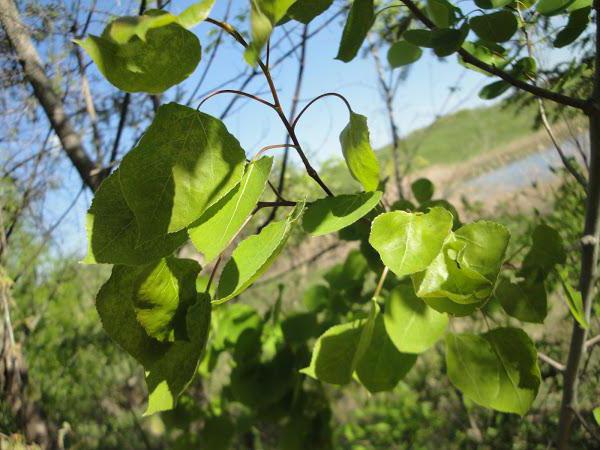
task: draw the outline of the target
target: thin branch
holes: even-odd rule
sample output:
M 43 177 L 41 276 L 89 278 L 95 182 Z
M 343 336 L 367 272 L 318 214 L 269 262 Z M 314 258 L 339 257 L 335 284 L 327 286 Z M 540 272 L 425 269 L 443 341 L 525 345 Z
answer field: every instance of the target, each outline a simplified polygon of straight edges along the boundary
M 592 349 L 591 348 L 595 345 L 596 345 L 600 343 L 600 335 L 598 335 L 586 341 L 584 345 L 586 350 Z
M 465 50 L 461 48 L 458 53 L 466 63 L 470 64 L 482 70 L 498 77 L 515 87 L 539 97 L 554 101 L 554 102 L 579 109 L 587 113 L 598 108 L 588 101 L 564 95 L 529 83 L 517 78 L 510 74 L 492 65 L 486 63 L 477 58 Z M 428 28 L 432 30 L 438 29 L 434 22 L 411 0 L 400 0 L 407 6 L 414 16 L 418 19 Z
M 257 63 L 261 70 L 269 86 L 273 99 L 275 109 L 292 140 L 309 176 L 314 179 L 329 196 L 333 196 L 332 192 L 322 180 L 315 169 L 313 168 L 305 154 L 296 135 L 287 118 L 283 112 L 277 91 L 272 77 L 270 72 L 261 59 L 257 59 Z M 245 48 L 247 48 L 248 44 L 243 37 L 234 27 L 227 23 L 216 20 L 209 17 L 205 21 L 223 29 Z
M 561 363 L 544 354 L 540 352 L 538 352 L 538 358 L 555 369 L 560 372 L 564 372 L 565 368 L 565 366 Z
M 242 96 L 254 100 L 263 104 L 271 108 L 276 109 L 274 104 L 255 95 L 243 91 L 231 89 L 221 89 L 210 94 L 204 98 L 202 100 L 195 109 L 199 111 L 203 104 L 212 97 L 226 93 L 233 94 L 238 96 Z
M 131 97 L 131 93 L 125 93 L 122 100 L 119 120 L 116 134 L 113 142 L 113 146 L 110 155 L 109 161 L 109 165 L 113 163 L 117 159 L 119 146 L 121 137 L 124 130 L 129 107 Z
M 25 25 L 23 24 L 18 10 L 13 0 L 0 0 L 0 22 L 6 33 L 8 39 L 12 45 L 18 60 L 22 67 L 24 76 L 32 87 L 36 97 L 61 143 L 63 149 L 86 185 L 92 190 L 96 190 L 102 181 L 103 175 L 96 171 L 97 165 L 90 157 L 87 152 L 80 136 L 71 122 L 65 111 L 64 105 L 59 96 L 55 91 L 53 84 L 45 72 L 44 66 Z
M 270 208 L 285 207 L 291 207 L 295 206 L 298 202 L 283 200 L 279 200 L 281 201 L 262 201 L 258 202 L 256 208 L 255 207 L 255 212 L 260 209 L 270 207 Z
M 291 147 L 295 149 L 295 145 L 287 143 L 283 143 L 285 144 L 278 144 L 268 145 L 264 147 L 263 147 L 257 152 L 253 158 L 253 161 L 256 160 L 266 152 L 270 150 L 275 149 L 285 148 L 286 149 Z
M 349 113 L 352 113 L 352 109 L 349 102 L 343 95 L 336 92 L 327 92 L 316 97 L 306 104 L 303 108 L 298 114 L 292 123 L 292 128 L 296 129 L 295 128 L 299 120 L 306 111 L 316 102 L 321 99 L 329 96 L 333 96 L 338 98 L 342 100 L 345 104 L 347 108 Z

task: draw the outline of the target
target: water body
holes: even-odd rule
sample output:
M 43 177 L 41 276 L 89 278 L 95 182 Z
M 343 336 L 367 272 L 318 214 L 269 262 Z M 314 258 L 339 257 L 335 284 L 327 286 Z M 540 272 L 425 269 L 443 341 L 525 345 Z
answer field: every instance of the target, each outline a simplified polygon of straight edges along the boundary
M 490 191 L 501 194 L 519 191 L 532 186 L 534 183 L 541 184 L 551 181 L 558 176 L 555 169 L 563 166 L 556 148 L 552 146 L 541 151 L 527 156 L 490 171 L 467 180 L 460 188 L 471 200 L 483 200 Z M 567 140 L 560 146 L 567 156 L 576 158 L 581 165 L 582 159 L 573 140 Z M 587 135 L 583 135 L 578 138 L 585 151 L 589 152 L 589 143 Z

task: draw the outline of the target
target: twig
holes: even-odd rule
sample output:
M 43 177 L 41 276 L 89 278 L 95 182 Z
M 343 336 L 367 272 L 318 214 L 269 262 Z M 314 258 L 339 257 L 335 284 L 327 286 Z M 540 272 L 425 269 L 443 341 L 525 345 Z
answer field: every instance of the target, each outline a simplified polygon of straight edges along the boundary
M 576 108 L 588 113 L 597 109 L 597 106 L 586 100 L 571 97 L 532 84 L 517 78 L 510 74 L 492 65 L 486 63 L 482 61 L 463 49 L 459 49 L 458 53 L 466 63 L 470 64 L 482 70 L 498 77 L 515 87 L 539 97 L 551 100 L 557 103 Z M 414 16 L 422 22 L 429 29 L 434 30 L 439 29 L 430 18 L 411 0 L 400 0 L 407 6 Z
M 201 100 L 196 109 L 199 110 L 206 101 L 215 96 L 226 93 L 234 94 L 240 96 L 246 97 L 261 103 L 271 108 L 275 108 L 274 104 L 255 95 L 245 92 L 239 90 L 229 89 L 221 89 L 213 92 Z
M 345 104 L 347 108 L 349 113 L 352 113 L 352 109 L 350 104 L 348 100 L 342 95 L 336 92 L 327 92 L 316 97 L 306 104 L 300 112 L 296 117 L 292 123 L 292 128 L 296 129 L 295 128 L 299 120 L 302 116 L 310 107 L 312 105 L 319 100 L 325 97 L 332 96 L 336 97 L 342 100 Z
M 555 369 L 560 372 L 564 372 L 565 368 L 565 366 L 561 363 L 542 353 L 538 351 L 538 358 Z

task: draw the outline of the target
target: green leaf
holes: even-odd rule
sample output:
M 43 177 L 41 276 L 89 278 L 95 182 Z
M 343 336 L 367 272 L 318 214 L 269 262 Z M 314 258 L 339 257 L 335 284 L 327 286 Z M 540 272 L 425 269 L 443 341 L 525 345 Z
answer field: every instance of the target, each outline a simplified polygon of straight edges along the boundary
M 517 19 L 513 13 L 507 10 L 500 11 L 471 18 L 469 21 L 470 26 L 477 36 L 484 40 L 492 42 L 504 42 L 509 40 L 515 33 L 518 27 L 518 23 Z
M 565 293 L 565 296 L 569 310 L 577 322 L 583 329 L 587 329 L 589 325 L 585 317 L 585 313 L 583 305 L 582 297 L 580 292 L 575 290 L 568 281 L 568 278 L 565 272 L 557 272 L 562 286 Z
M 190 28 L 205 20 L 209 15 L 216 0 L 203 0 L 194 3 L 188 7 L 178 16 L 177 20 L 180 25 L 186 28 Z
M 196 279 L 201 269 L 197 262 L 192 260 L 169 257 L 140 268 L 139 272 L 134 281 L 132 300 L 137 319 L 149 336 L 162 341 L 186 338 L 186 333 L 180 333 L 185 330 L 186 311 L 196 300 Z
M 503 80 L 498 80 L 500 81 L 493 82 L 483 87 L 478 94 L 480 98 L 487 100 L 493 99 L 501 95 L 508 90 L 511 86 L 509 83 Z
M 532 234 L 532 245 L 527 255 L 525 256 L 520 273 L 524 275 L 536 270 L 540 270 L 544 277 L 548 275 L 553 270 L 556 265 L 564 264 L 566 260 L 566 253 L 561 236 L 554 228 L 544 224 L 536 226 Z
M 183 392 L 194 376 L 206 344 L 210 322 L 211 311 L 209 298 L 205 295 L 199 295 L 193 305 L 189 306 L 186 312 L 185 328 L 178 332 L 186 335 L 186 339 L 176 339 L 172 342 L 161 342 L 149 336 L 136 318 L 133 301 L 135 280 L 143 269 L 138 267 L 114 266 L 111 276 L 98 293 L 96 307 L 105 330 L 110 337 L 145 367 L 149 396 L 149 402 L 146 414 L 171 409 L 175 406 L 178 397 Z
M 88 243 L 88 252 L 83 262 L 88 264 L 101 263 L 133 265 L 142 265 L 170 254 L 182 245 L 188 239 L 185 230 L 161 236 L 141 245 L 136 244 L 139 234 L 134 215 L 124 199 L 119 181 L 119 169 L 104 180 L 95 195 L 86 217 L 86 227 Z
M 532 277 L 516 282 L 512 282 L 508 279 L 502 278 L 495 290 L 494 295 L 500 302 L 507 314 L 520 320 L 525 322 L 542 323 L 547 315 L 547 296 L 545 287 L 543 282 Z
M 403 36 L 405 40 L 411 43 L 420 47 L 433 48 L 433 43 L 434 35 L 433 31 L 422 29 L 417 29 L 415 30 L 407 30 Z
M 311 338 L 319 336 L 319 326 L 316 314 L 312 312 L 307 313 L 300 313 L 292 315 L 283 320 L 281 324 L 281 329 L 286 342 L 294 344 L 302 344 Z
M 575 0 L 540 0 L 536 5 L 536 11 L 540 14 L 544 16 L 550 16 L 559 14 L 567 9 Z
M 388 50 L 387 57 L 389 63 L 392 68 L 396 68 L 413 63 L 421 58 L 422 54 L 422 50 L 417 46 L 404 40 L 402 40 L 392 44 Z
M 446 338 L 446 360 L 448 375 L 452 383 L 467 397 L 479 405 L 499 411 L 518 414 L 522 416 L 527 412 L 538 392 L 540 381 L 540 373 L 537 363 L 537 354 L 534 345 L 524 331 L 514 328 L 498 328 L 482 335 L 464 334 L 448 334 Z
M 236 430 L 235 424 L 225 412 L 218 416 L 210 416 L 204 420 L 204 425 L 200 433 L 200 441 L 202 444 L 203 448 L 214 450 L 230 450 Z
M 593 415 L 596 422 L 600 427 L 600 407 L 597 407 L 593 409 Z
M 377 304 L 373 302 L 369 316 L 364 319 L 359 319 L 345 324 L 335 325 L 324 332 L 316 341 L 309 366 L 301 370 L 300 372 L 326 383 L 341 385 L 347 384 L 352 380 L 352 376 L 359 362 L 369 347 L 375 327 L 375 320 L 378 314 Z
M 135 216 L 140 235 L 137 241 L 141 244 L 169 233 L 181 230 L 196 220 L 211 206 L 220 200 L 239 183 L 244 167 L 245 155 L 237 140 L 227 130 L 221 121 L 208 115 L 175 103 L 170 103 L 159 108 L 155 118 L 135 148 L 124 157 L 119 170 L 119 178 L 124 196 Z
M 288 13 L 289 17 L 304 24 L 308 24 L 315 18 L 327 10 L 333 2 L 333 0 L 298 0 L 289 8 Z
M 417 359 L 417 355 L 399 352 L 387 334 L 384 324 L 384 320 L 382 316 L 378 315 L 375 320 L 373 334 L 368 348 L 356 367 L 356 373 L 360 383 L 364 386 L 372 393 L 392 390 L 398 383 L 402 379 L 403 379 L 413 366 Z
M 580 9 L 591 7 L 593 6 L 593 0 L 574 0 L 567 8 L 567 12 L 572 12 L 577 10 Z
M 235 345 L 241 335 L 248 330 L 262 330 L 263 319 L 254 308 L 242 303 L 236 303 L 215 310 L 213 323 L 214 335 L 213 346 L 218 350 L 222 350 Z
M 350 9 L 347 21 L 344 27 L 341 40 L 336 58 L 344 62 L 349 62 L 356 56 L 375 20 L 373 0 L 354 0 Z
M 479 303 L 490 295 L 499 272 L 510 236 L 508 230 L 501 225 L 492 222 L 480 221 L 461 227 L 452 235 L 448 237 L 441 251 L 426 270 L 412 276 L 417 296 L 424 298 L 434 298 L 445 297 L 454 302 L 464 304 Z
M 376 206 L 381 199 L 382 193 L 378 191 L 346 195 L 341 195 L 333 197 L 325 197 L 314 202 L 308 207 L 303 219 L 303 228 L 309 233 L 314 236 L 318 236 L 337 231 L 355 222 L 364 216 Z
M 475 4 L 480 8 L 485 9 L 494 9 L 501 8 L 508 5 L 514 1 L 512 0 L 475 0 Z
M 251 24 L 251 34 L 252 40 L 249 45 L 245 50 L 244 57 L 248 64 L 255 66 L 261 54 L 262 49 L 266 44 L 276 24 L 284 17 L 288 10 L 295 0 L 251 0 L 251 6 L 250 16 Z
M 505 253 L 510 239 L 510 234 L 507 228 L 500 224 L 488 221 L 479 221 L 474 223 L 468 224 L 458 229 L 455 233 L 458 242 L 464 243 L 464 247 L 458 255 L 457 261 L 460 266 L 467 271 L 471 272 L 471 276 L 477 278 L 477 275 L 481 275 L 493 284 L 496 280 L 501 266 L 504 260 Z
M 479 41 L 472 42 L 468 41 L 463 43 L 462 48 L 475 57 L 489 65 L 499 68 L 505 67 L 509 61 L 507 57 L 506 50 L 501 46 L 497 44 L 479 40 Z M 489 76 L 489 73 L 481 69 L 466 62 L 459 56 L 460 63 L 469 69 L 474 70 Z
M 165 12 L 153 10 L 140 17 L 123 17 L 110 22 L 100 37 L 91 35 L 82 41 L 74 41 L 86 51 L 109 82 L 118 88 L 127 92 L 145 92 L 153 94 L 161 93 L 186 79 L 195 69 L 201 59 L 201 46 L 197 37 L 176 22 L 177 18 Z
M 462 304 L 454 302 L 446 298 L 421 298 L 428 306 L 437 311 L 442 313 L 446 313 L 454 316 L 461 317 L 470 315 L 485 304 L 487 300 L 480 300 L 478 303 Z
M 325 308 L 329 302 L 330 293 L 328 287 L 321 285 L 312 286 L 304 292 L 303 299 L 303 304 L 309 311 L 318 312 Z
M 369 141 L 369 132 L 367 124 L 367 119 L 365 116 L 351 112 L 349 122 L 340 135 L 340 141 L 344 158 L 352 176 L 361 183 L 366 191 L 374 191 L 378 188 L 380 172 L 379 164 Z
M 434 192 L 434 185 L 429 179 L 425 178 L 420 178 L 411 183 L 411 190 L 416 200 L 420 203 L 426 202 L 430 200 L 433 196 Z
M 263 192 L 272 167 L 273 157 L 263 157 L 257 161 L 250 163 L 247 167 L 239 185 L 206 211 L 198 220 L 190 225 L 188 232 L 190 238 L 196 249 L 204 255 L 206 263 L 212 261 L 229 245 L 231 241 L 238 233 L 248 217 L 255 207 Z
M 173 342 L 164 356 L 159 359 L 149 367 L 146 367 L 146 382 L 149 394 L 148 405 L 144 415 L 148 415 L 171 409 L 176 405 L 178 398 L 192 381 L 198 369 L 200 361 L 206 346 L 210 324 L 211 310 L 210 299 L 207 294 L 200 294 L 196 303 L 189 308 L 186 316 L 187 332 L 189 340 L 177 340 Z
M 452 227 L 452 215 L 443 208 L 434 207 L 427 213 L 409 213 L 402 211 L 395 211 L 382 214 L 373 221 L 369 243 L 378 251 L 384 264 L 392 270 L 399 277 L 424 270 L 431 263 L 441 250 L 442 246 Z
M 223 303 L 240 294 L 267 270 L 283 249 L 291 231 L 302 215 L 305 204 L 301 203 L 296 206 L 285 220 L 273 222 L 263 229 L 259 234 L 251 236 L 243 240 L 233 252 L 231 258 L 224 268 L 219 281 L 215 303 Z
M 460 49 L 469 31 L 468 25 L 465 24 L 459 29 L 446 28 L 434 30 L 433 33 L 432 45 L 434 49 L 434 52 L 437 56 L 442 57 L 448 56 L 454 53 Z
M 384 317 L 385 327 L 390 338 L 398 350 L 405 353 L 422 353 L 434 345 L 444 335 L 448 322 L 448 316 L 431 308 L 415 295 L 413 287 L 409 284 L 401 284 L 392 290 L 386 300 Z
M 591 8 L 587 7 L 575 10 L 569 14 L 569 19 L 567 24 L 557 35 L 553 43 L 554 47 L 561 48 L 566 46 L 574 42 L 586 29 L 590 20 L 590 14 Z
M 456 18 L 456 12 L 454 6 L 446 0 L 427 0 L 426 7 L 427 14 L 438 28 L 448 28 L 455 24 Z

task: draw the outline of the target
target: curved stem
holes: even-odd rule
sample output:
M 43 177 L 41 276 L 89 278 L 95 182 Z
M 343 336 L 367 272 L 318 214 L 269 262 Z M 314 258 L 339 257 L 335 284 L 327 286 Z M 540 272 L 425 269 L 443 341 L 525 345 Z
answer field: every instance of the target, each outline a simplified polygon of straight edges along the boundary
M 307 111 L 309 107 L 317 101 L 323 98 L 328 96 L 332 96 L 340 98 L 345 104 L 349 112 L 352 113 L 352 109 L 348 100 L 342 95 L 338 93 L 334 92 L 328 92 L 318 96 L 313 99 L 306 105 L 303 108 L 299 113 L 294 120 L 292 124 L 292 128 L 295 129 L 298 122 L 302 115 Z
M 261 148 L 255 155 L 252 159 L 254 161 L 256 160 L 266 152 L 272 149 L 287 148 L 296 148 L 296 146 L 292 144 L 275 144 L 271 145 L 268 145 L 264 147 Z
M 261 59 L 258 59 L 257 63 L 263 73 L 268 84 L 273 97 L 274 108 L 277 112 L 289 135 L 304 165 L 309 176 L 314 179 L 329 196 L 333 196 L 333 194 L 319 176 L 308 160 L 303 150 L 295 133 L 283 111 L 281 105 L 271 74 L 267 66 L 263 63 Z M 216 20 L 209 17 L 204 21 L 215 25 L 223 29 L 245 48 L 249 45 L 240 33 L 228 23 Z
M 195 110 L 199 111 L 202 106 L 206 101 L 215 96 L 222 94 L 228 93 L 246 97 L 259 102 L 268 106 L 271 108 L 275 108 L 274 104 L 255 95 L 241 91 L 230 89 L 224 89 L 215 91 L 208 95 L 203 99 L 201 101 Z

